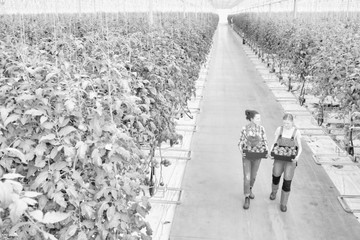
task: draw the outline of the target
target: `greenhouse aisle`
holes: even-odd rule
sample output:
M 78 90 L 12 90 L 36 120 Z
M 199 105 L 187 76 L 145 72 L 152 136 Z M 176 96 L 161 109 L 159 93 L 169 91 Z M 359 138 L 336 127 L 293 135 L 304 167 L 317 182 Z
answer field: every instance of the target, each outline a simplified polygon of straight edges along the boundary
M 243 50 L 240 38 L 226 25 L 220 24 L 214 42 L 214 49 L 199 119 L 197 126 L 197 131 L 194 135 L 191 146 L 192 158 L 188 163 L 182 184 L 183 192 L 181 204 L 177 207 L 170 235 L 170 240 L 184 240 L 205 239 L 222 240 L 255 239 L 272 239 L 276 240 L 285 239 L 297 240 L 308 239 L 334 239 L 339 240 L 343 239 L 352 240 L 359 239 L 360 233 L 360 225 L 353 215 L 345 212 L 337 201 L 338 192 L 321 166 L 317 165 L 313 162 L 309 148 L 304 144 L 304 150 L 295 174 L 288 206 L 288 210 L 285 214 L 279 210 L 279 194 L 275 201 L 268 200 L 271 187 L 271 175 L 272 161 L 268 159 L 262 160 L 253 192 L 256 197 L 251 202 L 250 209 L 245 211 L 242 207 L 244 199 L 243 193 L 242 164 L 237 145 L 241 127 L 247 123 L 243 113 L 247 109 L 257 109 L 261 114 L 263 124 L 267 132 L 269 143 L 273 143 L 273 134 L 277 126 L 281 124 L 283 112 L 281 107 L 261 78 Z

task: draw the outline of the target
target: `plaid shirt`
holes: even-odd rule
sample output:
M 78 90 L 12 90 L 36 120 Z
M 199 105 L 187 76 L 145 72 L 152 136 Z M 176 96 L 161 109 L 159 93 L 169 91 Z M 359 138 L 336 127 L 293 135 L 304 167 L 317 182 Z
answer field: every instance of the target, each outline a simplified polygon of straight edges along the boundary
M 245 126 L 242 129 L 240 138 L 239 143 L 242 147 L 251 145 L 248 142 L 248 138 L 249 136 L 254 137 L 258 136 L 260 138 L 260 142 L 263 145 L 267 146 L 267 140 L 265 130 L 263 126 L 257 125 L 249 124 Z

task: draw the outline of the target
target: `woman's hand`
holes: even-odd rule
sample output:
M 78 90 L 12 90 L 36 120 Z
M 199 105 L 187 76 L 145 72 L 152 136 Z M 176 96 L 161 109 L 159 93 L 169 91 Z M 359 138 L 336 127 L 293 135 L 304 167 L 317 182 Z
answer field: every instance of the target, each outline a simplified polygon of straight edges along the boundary
M 272 149 L 271 147 L 270 151 L 268 147 L 266 147 L 267 153 L 267 158 L 272 158 L 271 154 L 272 150 Z
M 299 156 L 297 156 L 291 161 L 297 163 L 299 159 Z
M 239 144 L 241 143 L 238 143 L 238 147 L 242 157 L 243 156 L 244 156 L 243 150 L 241 145 Z

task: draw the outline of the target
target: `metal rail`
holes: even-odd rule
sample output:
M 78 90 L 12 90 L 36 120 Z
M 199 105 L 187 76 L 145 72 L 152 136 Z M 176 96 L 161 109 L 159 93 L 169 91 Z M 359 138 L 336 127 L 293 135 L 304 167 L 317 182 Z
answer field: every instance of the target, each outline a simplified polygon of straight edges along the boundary
M 347 198 L 354 199 L 359 199 L 359 203 L 360 201 L 360 195 L 341 195 L 337 197 L 339 202 L 340 202 L 340 204 L 346 212 L 351 213 L 358 213 L 360 212 L 360 208 L 351 208 L 347 203 L 345 199 Z

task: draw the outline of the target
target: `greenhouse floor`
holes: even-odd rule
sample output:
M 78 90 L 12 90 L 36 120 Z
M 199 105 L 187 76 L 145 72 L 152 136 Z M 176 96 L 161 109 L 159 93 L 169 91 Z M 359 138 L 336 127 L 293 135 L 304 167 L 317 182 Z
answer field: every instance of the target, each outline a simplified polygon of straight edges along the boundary
M 188 240 L 201 239 L 224 240 L 247 239 L 289 239 L 293 240 L 320 239 L 353 240 L 360 238 L 360 225 L 355 215 L 345 211 L 337 198 L 342 194 L 357 194 L 359 184 L 349 184 L 359 176 L 358 166 L 346 165 L 340 166 L 328 164 L 320 165 L 313 160 L 314 149 L 323 143 L 314 139 L 303 130 L 303 151 L 295 174 L 286 214 L 279 210 L 279 193 L 275 201 L 270 200 L 272 160 L 268 159 L 262 160 L 253 191 L 256 197 L 251 202 L 249 210 L 243 210 L 243 197 L 242 163 L 237 144 L 241 128 L 247 123 L 243 114 L 246 109 L 255 109 L 261 113 L 262 123 L 266 130 L 270 145 L 274 140 L 274 131 L 281 124 L 284 110 L 293 112 L 297 117 L 297 126 L 301 117 L 307 117 L 307 121 L 312 117 L 306 114 L 306 110 L 291 105 L 291 96 L 277 96 L 275 91 L 286 94 L 280 88 L 269 85 L 272 81 L 267 81 L 251 59 L 251 54 L 246 46 L 242 45 L 241 38 L 227 25 L 220 24 L 214 39 L 212 58 L 209 67 L 206 86 L 199 116 L 196 123 L 197 129 L 191 142 L 191 160 L 187 161 L 186 170 L 182 180 L 181 204 L 177 205 L 174 218 L 171 224 L 170 240 Z M 327 139 L 324 143 L 328 147 Z M 347 177 L 354 177 L 350 181 Z

